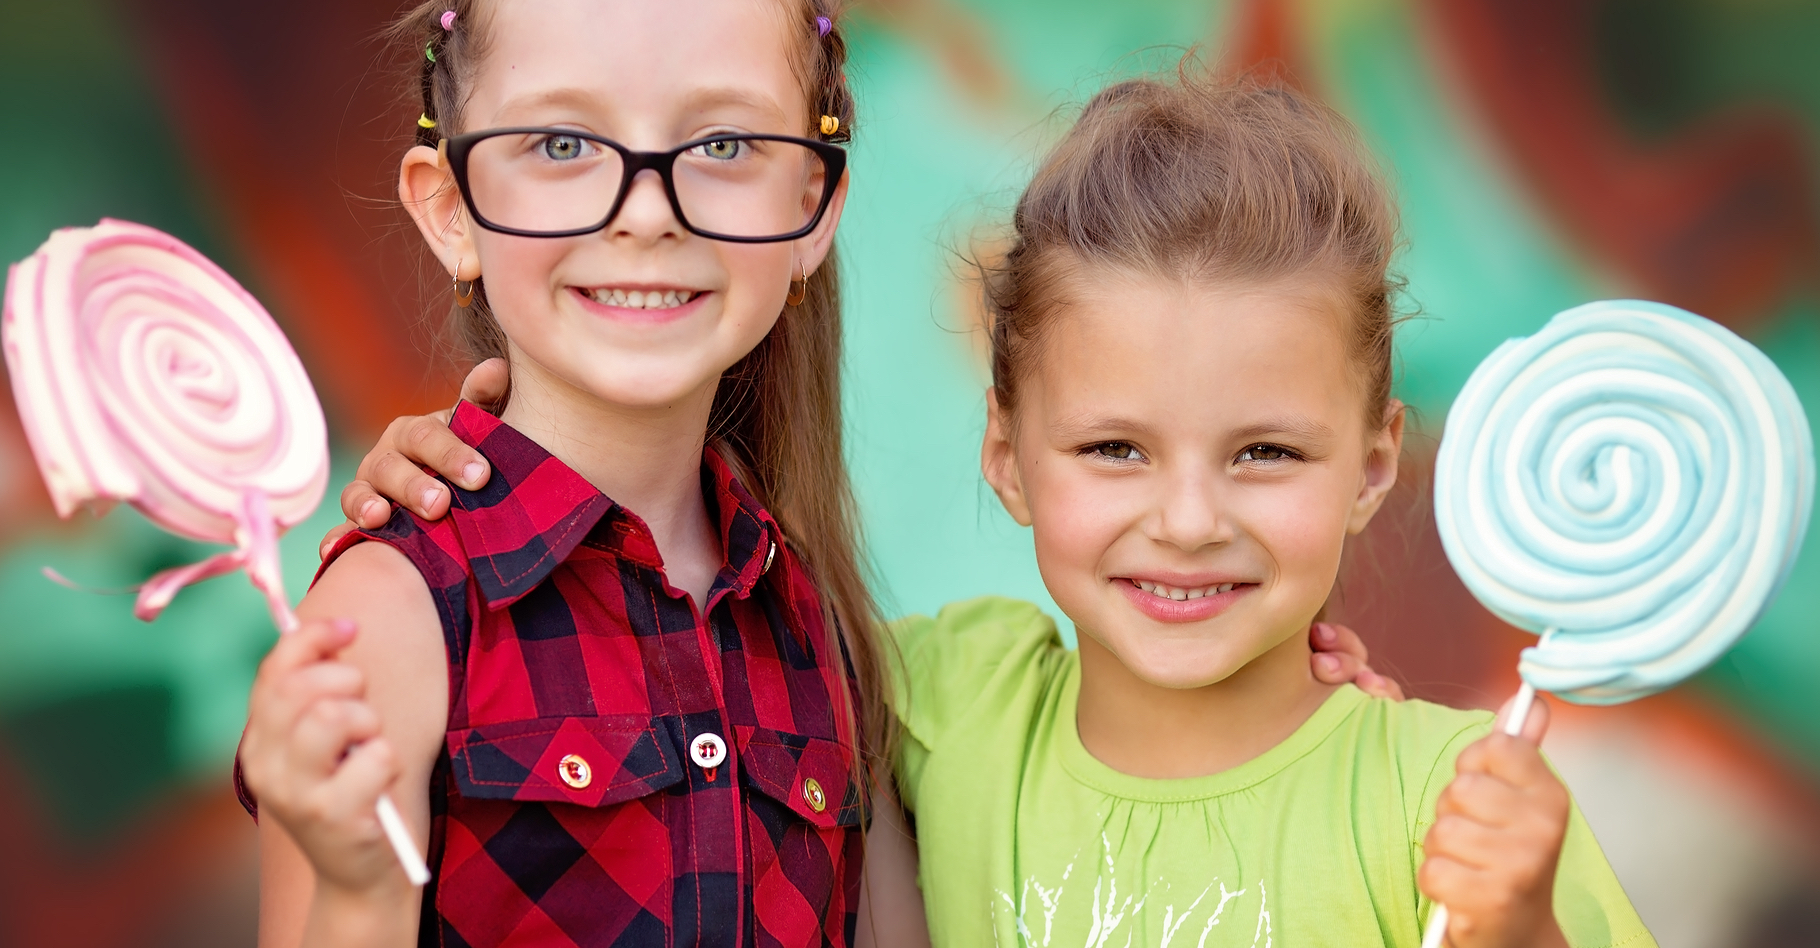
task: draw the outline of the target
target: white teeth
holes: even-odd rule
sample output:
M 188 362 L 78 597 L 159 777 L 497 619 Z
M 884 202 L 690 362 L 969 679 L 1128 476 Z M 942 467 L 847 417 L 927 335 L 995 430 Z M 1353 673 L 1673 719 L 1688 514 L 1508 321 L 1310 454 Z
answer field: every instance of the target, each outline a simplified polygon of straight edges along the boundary
M 1229 583 L 1192 589 L 1182 589 L 1142 580 L 1130 580 L 1134 585 L 1141 590 L 1161 598 L 1165 598 L 1177 601 L 1185 601 L 1223 594 L 1232 590 L 1239 583 Z
M 589 295 L 597 302 L 612 307 L 650 310 L 674 308 L 692 300 L 695 294 L 689 291 L 643 291 L 609 288 L 590 290 Z

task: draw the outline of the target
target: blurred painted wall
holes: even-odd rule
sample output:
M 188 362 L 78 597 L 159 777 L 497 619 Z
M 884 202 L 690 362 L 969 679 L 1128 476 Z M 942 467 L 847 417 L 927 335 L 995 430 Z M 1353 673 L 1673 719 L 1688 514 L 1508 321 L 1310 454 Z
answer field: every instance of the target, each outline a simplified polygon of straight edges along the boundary
M 975 472 L 984 379 L 963 252 L 992 238 L 1034 161 L 1081 100 L 1110 79 L 1172 64 L 1188 45 L 1232 69 L 1267 64 L 1351 114 L 1393 173 L 1404 203 L 1411 321 L 1401 333 L 1399 393 L 1418 410 L 1408 485 L 1351 556 L 1334 611 L 1364 631 L 1377 659 L 1423 695 L 1459 704 L 1493 704 L 1510 688 L 1521 635 L 1486 616 L 1451 576 L 1428 524 L 1422 478 L 1451 398 L 1475 363 L 1505 337 L 1531 332 L 1557 310 L 1593 298 L 1637 294 L 1683 304 L 1729 324 L 1770 352 L 1811 406 L 1820 405 L 1820 198 L 1820 5 L 1796 0 L 950 0 L 872 0 L 853 15 L 854 77 L 862 109 L 842 251 L 848 257 L 850 453 L 887 602 L 904 613 L 989 591 L 1045 599 L 1026 537 L 997 507 Z M 0 259 L 22 258 L 53 228 L 121 216 L 168 229 L 213 255 L 266 301 L 297 344 L 327 406 L 343 470 L 391 416 L 446 405 L 456 373 L 438 349 L 417 253 L 387 197 L 415 113 L 396 56 L 370 40 L 395 7 L 389 0 L 324 0 L 304 6 L 213 0 L 0 0 Z M 200 551 L 157 534 L 128 511 L 64 524 L 53 519 L 11 410 L 0 410 L 0 947 L 250 944 L 254 887 L 250 826 L 227 794 L 226 774 L 253 668 L 273 636 L 255 596 L 232 577 L 191 589 L 152 627 L 131 619 L 129 597 L 73 592 L 43 578 L 45 565 L 94 588 L 124 587 Z M 1820 551 L 1809 549 L 1783 597 L 1746 641 L 1694 687 L 1618 711 L 1566 715 L 1550 744 L 1626 884 L 1666 946 L 1810 944 L 1820 913 L 1812 863 L 1820 833 L 1820 674 Z M 301 592 L 315 563 L 314 540 L 339 517 L 329 508 L 286 541 L 292 585 Z

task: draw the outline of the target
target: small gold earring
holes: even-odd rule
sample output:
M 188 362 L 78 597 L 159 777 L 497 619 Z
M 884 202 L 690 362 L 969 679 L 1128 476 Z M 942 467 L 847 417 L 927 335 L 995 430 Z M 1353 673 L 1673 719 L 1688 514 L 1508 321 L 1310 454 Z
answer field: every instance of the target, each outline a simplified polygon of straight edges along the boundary
M 467 287 L 465 294 L 462 288 L 463 281 L 459 278 L 460 263 L 458 263 L 453 280 L 453 289 L 457 305 L 461 308 L 467 308 L 471 306 L 475 296 L 478 277 L 474 280 L 466 281 Z
M 799 270 L 802 274 L 800 280 L 791 280 L 785 302 L 787 306 L 795 307 L 803 303 L 807 296 L 809 279 L 805 266 L 799 260 Z

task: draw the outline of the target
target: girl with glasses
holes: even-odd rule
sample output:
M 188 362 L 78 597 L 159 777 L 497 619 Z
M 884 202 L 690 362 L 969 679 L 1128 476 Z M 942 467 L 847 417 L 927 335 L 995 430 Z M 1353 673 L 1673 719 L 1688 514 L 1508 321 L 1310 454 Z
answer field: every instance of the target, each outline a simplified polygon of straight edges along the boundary
M 842 142 L 854 121 L 831 0 L 431 0 L 406 13 L 393 32 L 421 65 L 422 114 L 399 171 L 399 197 L 452 286 L 456 324 L 475 357 L 509 364 L 509 393 L 453 412 L 452 433 L 485 460 L 491 480 L 441 488 L 448 515 L 432 522 L 404 511 L 339 539 L 299 611 L 305 627 L 273 648 L 255 682 L 238 767 L 244 801 L 260 820 L 262 945 L 847 945 L 885 932 L 920 940 L 921 912 L 910 876 L 874 873 L 862 899 L 861 860 L 887 732 L 876 611 L 861 576 L 840 438 L 840 306 L 832 243 L 847 189 Z M 429 858 L 431 882 L 415 890 L 394 862 L 372 815 L 377 796 L 388 789 Z

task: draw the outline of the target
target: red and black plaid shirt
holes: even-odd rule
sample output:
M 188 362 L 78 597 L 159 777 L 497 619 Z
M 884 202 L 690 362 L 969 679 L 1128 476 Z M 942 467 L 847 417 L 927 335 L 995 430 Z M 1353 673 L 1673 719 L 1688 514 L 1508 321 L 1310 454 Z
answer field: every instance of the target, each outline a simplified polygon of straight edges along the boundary
M 427 891 L 421 944 L 453 946 L 846 946 L 853 940 L 861 866 L 863 806 L 848 715 L 837 712 L 849 663 L 827 635 L 818 593 L 773 522 L 712 450 L 703 452 L 702 488 L 726 555 L 703 610 L 667 582 L 653 537 L 644 523 L 528 439 L 486 412 L 464 402 L 451 420 L 454 432 L 489 458 L 495 473 L 480 492 L 452 487 L 452 512 L 440 522 L 421 521 L 401 509 L 383 529 L 343 538 L 334 555 L 367 538 L 393 545 L 422 571 L 437 605 L 447 647 L 450 701 L 446 746 L 431 785 L 433 882 Z

